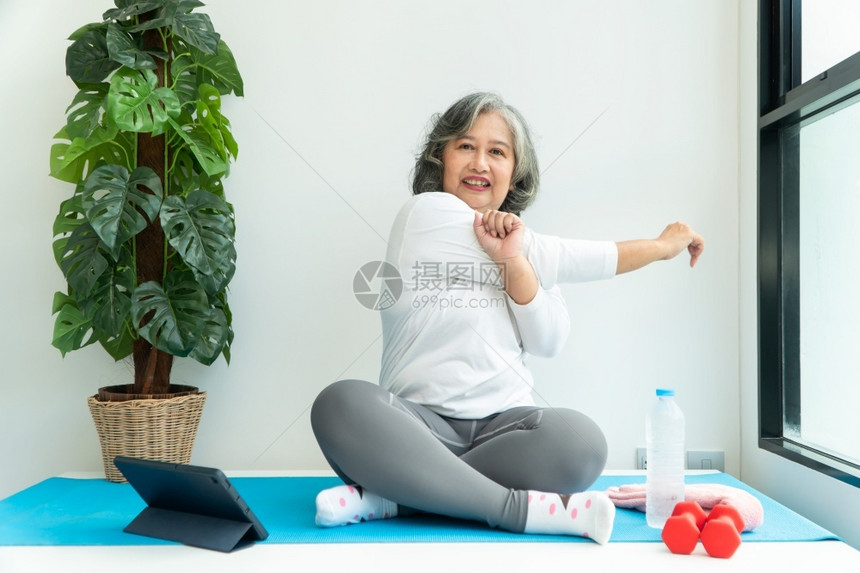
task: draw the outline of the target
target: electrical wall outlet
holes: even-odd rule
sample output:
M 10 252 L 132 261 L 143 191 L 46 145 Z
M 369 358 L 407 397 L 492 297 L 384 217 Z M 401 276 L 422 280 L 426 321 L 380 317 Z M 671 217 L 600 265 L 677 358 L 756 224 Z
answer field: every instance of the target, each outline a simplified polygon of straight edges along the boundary
M 687 468 L 693 470 L 712 470 L 725 471 L 725 458 L 724 451 L 716 450 L 702 450 L 700 451 L 687 451 Z
M 725 458 L 724 451 L 718 450 L 692 450 L 687 452 L 686 461 L 686 468 L 693 470 L 710 470 L 725 471 Z M 643 470 L 647 470 L 647 463 L 646 448 L 640 447 L 636 449 L 636 469 Z
M 644 470 L 647 469 L 646 448 L 642 447 L 636 448 L 636 469 Z

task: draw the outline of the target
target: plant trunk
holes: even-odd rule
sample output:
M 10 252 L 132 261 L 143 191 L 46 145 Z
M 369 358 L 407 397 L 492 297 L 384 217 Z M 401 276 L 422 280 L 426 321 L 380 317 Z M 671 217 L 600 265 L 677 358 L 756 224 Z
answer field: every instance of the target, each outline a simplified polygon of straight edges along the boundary
M 138 394 L 164 394 L 168 392 L 173 356 L 155 348 L 147 341 L 139 337 L 134 343 L 133 356 L 135 375 L 134 392 Z M 136 263 L 138 285 L 150 281 L 162 282 L 166 269 L 165 237 L 159 220 L 155 218 L 136 238 Z M 164 134 L 154 137 L 147 133 L 139 133 L 138 137 L 137 152 L 137 165 L 151 168 L 158 176 L 165 190 L 165 138 Z M 145 48 L 163 48 L 158 30 L 147 30 L 143 36 Z M 168 63 L 156 57 L 157 66 L 156 72 L 159 86 L 165 85 L 165 78 L 169 70 Z M 152 18 L 151 13 L 141 17 L 142 21 Z M 145 316 L 144 321 L 150 318 Z

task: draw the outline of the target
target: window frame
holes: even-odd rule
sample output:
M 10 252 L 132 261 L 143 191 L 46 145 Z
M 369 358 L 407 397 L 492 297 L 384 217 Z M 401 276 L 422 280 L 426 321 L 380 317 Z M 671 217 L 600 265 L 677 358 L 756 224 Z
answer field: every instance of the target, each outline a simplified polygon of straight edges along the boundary
M 800 425 L 801 417 L 800 343 L 799 186 L 799 148 L 796 135 L 803 124 L 820 115 L 834 113 L 846 106 L 860 93 L 860 52 L 801 84 L 801 0 L 759 0 L 758 84 L 759 98 L 758 138 L 758 287 L 759 447 L 860 488 L 860 465 L 787 438 L 784 431 L 784 420 Z

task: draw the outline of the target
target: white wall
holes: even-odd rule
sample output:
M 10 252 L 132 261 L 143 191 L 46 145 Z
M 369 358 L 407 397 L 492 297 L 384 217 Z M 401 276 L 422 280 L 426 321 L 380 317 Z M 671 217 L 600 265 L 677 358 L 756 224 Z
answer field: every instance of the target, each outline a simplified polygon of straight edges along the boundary
M 758 448 L 758 386 L 756 256 L 757 242 L 757 131 L 757 21 L 756 2 L 740 2 L 740 52 L 739 67 L 740 89 L 739 131 L 740 167 L 739 171 L 740 261 L 739 302 L 740 306 L 739 339 L 740 343 L 742 479 L 778 501 L 827 528 L 855 547 L 860 548 L 860 530 L 857 526 L 860 509 L 860 489 L 847 484 Z
M 308 408 L 321 387 L 341 377 L 376 378 L 381 347 L 378 316 L 355 302 L 351 277 L 362 264 L 382 257 L 392 216 L 407 197 L 412 158 L 428 118 L 471 90 L 497 90 L 530 120 L 545 173 L 542 196 L 523 218 L 537 231 L 585 238 L 620 239 L 656 236 L 669 221 L 685 220 L 706 236 L 707 252 L 693 271 L 681 257 L 608 282 L 565 287 L 575 328 L 560 358 L 533 361 L 541 402 L 579 408 L 595 418 L 608 435 L 611 468 L 633 468 L 635 448 L 644 444 L 644 415 L 656 386 L 674 386 L 688 420 L 688 446 L 726 450 L 726 470 L 740 475 L 738 358 L 738 2 L 723 0 L 485 2 L 316 1 L 211 0 L 205 9 L 232 48 L 245 79 L 246 97 L 224 104 L 240 145 L 239 159 L 225 185 L 237 211 L 239 266 L 231 291 L 236 333 L 232 364 L 207 368 L 179 360 L 174 381 L 198 384 L 209 396 L 192 461 L 227 469 L 320 468 L 325 465 L 309 430 Z M 0 497 L 65 470 L 100 470 L 100 453 L 84 399 L 99 386 L 129 381 L 129 365 L 114 363 L 97 347 L 62 357 L 51 345 L 51 294 L 64 286 L 51 254 L 51 225 L 60 201 L 72 192 L 69 185 L 48 178 L 48 151 L 75 89 L 63 73 L 67 35 L 111 7 L 107 0 L 4 0 L 0 6 L 0 134 L 3 216 L 8 233 L 3 250 L 0 300 L 4 321 L 0 358 Z

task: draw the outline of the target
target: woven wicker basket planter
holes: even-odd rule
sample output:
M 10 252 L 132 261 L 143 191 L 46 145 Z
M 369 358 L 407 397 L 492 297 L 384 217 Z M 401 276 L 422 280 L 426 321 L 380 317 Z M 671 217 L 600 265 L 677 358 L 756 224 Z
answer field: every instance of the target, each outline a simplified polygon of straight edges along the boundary
M 88 397 L 88 406 L 94 421 L 101 446 L 106 479 L 113 482 L 126 482 L 125 478 L 112 462 L 117 455 L 178 463 L 188 464 L 206 397 L 206 392 L 198 392 L 194 392 L 167 398 L 128 399 L 119 401 L 109 400 L 100 400 L 98 396 Z

